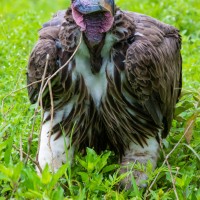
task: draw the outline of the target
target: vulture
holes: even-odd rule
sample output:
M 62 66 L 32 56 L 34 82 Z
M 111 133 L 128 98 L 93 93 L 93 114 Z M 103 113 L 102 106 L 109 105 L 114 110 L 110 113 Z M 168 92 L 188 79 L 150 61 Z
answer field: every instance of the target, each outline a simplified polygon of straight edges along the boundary
M 86 147 L 93 148 L 98 154 L 107 149 L 115 152 L 119 157 L 121 168 L 121 173 L 129 169 L 129 165 L 136 162 L 146 165 L 149 160 L 155 169 L 159 153 L 159 140 L 167 136 L 171 128 L 175 107 L 180 95 L 182 79 L 181 73 L 182 69 L 181 48 L 181 37 L 178 30 L 172 26 L 161 22 L 151 17 L 141 14 L 122 10 L 116 6 L 114 0 L 71 0 L 71 4 L 67 10 L 58 11 L 51 20 L 45 23 L 39 31 L 39 38 L 29 57 L 27 73 L 28 94 L 32 105 L 40 100 L 40 104 L 44 112 L 40 137 L 40 143 L 38 160 L 42 170 L 47 163 L 53 171 L 57 171 L 62 164 L 73 159 L 74 151 L 85 152 Z M 137 184 L 141 185 L 148 176 L 143 172 L 132 169 L 132 174 L 135 178 Z M 130 188 L 131 180 L 129 175 L 124 181 Z

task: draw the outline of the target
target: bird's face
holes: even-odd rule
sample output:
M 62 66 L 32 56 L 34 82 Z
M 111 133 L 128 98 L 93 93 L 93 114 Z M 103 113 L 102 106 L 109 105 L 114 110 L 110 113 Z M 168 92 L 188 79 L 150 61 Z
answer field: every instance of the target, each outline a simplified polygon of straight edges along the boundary
M 71 4 L 72 12 L 73 17 L 76 23 L 81 29 L 81 31 L 85 32 L 88 37 L 88 40 L 93 42 L 97 42 L 101 39 L 100 35 L 110 30 L 112 26 L 114 19 L 114 6 L 115 8 L 114 0 L 72 0 Z

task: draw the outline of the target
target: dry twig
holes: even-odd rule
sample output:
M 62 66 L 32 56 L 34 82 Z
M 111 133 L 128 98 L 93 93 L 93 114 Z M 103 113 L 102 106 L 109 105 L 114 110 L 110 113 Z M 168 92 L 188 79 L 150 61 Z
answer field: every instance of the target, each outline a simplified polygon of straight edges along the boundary
M 169 171 L 172 182 L 173 187 L 175 195 L 177 200 L 179 200 L 179 199 L 176 188 L 175 183 L 175 179 L 173 177 L 171 167 L 167 158 L 166 161 Z M 164 156 L 166 159 L 166 155 L 163 147 L 163 145 L 162 141 L 163 143 L 161 135 L 159 133 L 159 140 L 161 149 Z
M 53 78 L 66 66 L 67 66 L 78 50 L 81 44 L 82 38 L 82 34 L 81 34 L 79 42 L 75 50 L 71 56 L 66 62 L 63 66 L 62 66 L 53 74 L 49 77 L 43 88 L 42 93 L 43 93 L 49 81 Z
M 42 169 L 41 168 L 38 164 L 31 156 L 26 153 L 27 152 L 22 151 L 14 145 L 13 144 L 13 148 L 17 150 L 18 152 L 23 154 L 23 155 L 28 157 L 28 159 L 32 161 L 38 168 L 38 169 Z
M 53 126 L 54 110 L 53 95 L 51 85 L 51 81 L 49 80 L 48 84 L 49 88 L 49 91 L 51 104 L 50 116 L 51 114 L 50 125 L 49 135 L 48 142 L 48 146 L 51 152 L 52 161 L 51 166 L 52 164 L 52 170 L 54 173 L 53 160 L 53 154 L 50 142 L 51 137 L 52 133 Z
M 23 161 L 23 151 L 22 140 L 21 133 L 20 135 L 20 161 Z
M 42 78 L 42 82 L 41 84 L 39 93 L 38 98 L 36 105 L 35 111 L 34 114 L 32 128 L 31 133 L 28 139 L 28 149 L 27 153 L 28 155 L 30 154 L 30 150 L 32 142 L 33 135 L 34 129 L 36 119 L 37 111 L 38 113 L 39 102 L 41 101 L 42 97 L 42 91 L 44 83 L 47 70 L 49 58 L 49 54 L 47 54 L 46 58 L 46 62 L 43 75 Z M 28 156 L 27 155 L 25 162 L 26 164 L 28 160 Z
M 52 75 L 51 76 L 44 79 L 44 80 L 48 79 L 47 80 L 43 87 L 40 87 L 41 95 L 42 95 L 48 83 L 49 87 L 49 89 L 51 104 L 51 119 L 50 132 L 48 144 L 50 149 L 51 149 L 50 145 L 51 129 L 52 131 L 53 117 L 54 108 L 53 101 L 53 94 L 50 80 L 57 75 L 72 59 L 78 50 L 81 44 L 82 38 L 82 34 L 81 34 L 79 42 L 75 50 L 71 56 L 66 62 L 63 66 L 62 66 Z M 38 143 L 38 147 L 36 157 L 36 163 L 39 165 L 38 159 L 39 153 L 40 144 L 41 140 L 42 125 L 42 121 L 41 123 L 40 127 L 40 131 Z M 38 98 L 40 102 L 41 107 L 42 105 L 42 98 L 39 98 L 38 96 Z M 44 116 L 44 114 L 41 115 Z M 41 112 L 43 112 L 42 110 Z M 43 117 L 42 118 L 43 120 Z M 41 170 L 40 171 L 41 173 Z

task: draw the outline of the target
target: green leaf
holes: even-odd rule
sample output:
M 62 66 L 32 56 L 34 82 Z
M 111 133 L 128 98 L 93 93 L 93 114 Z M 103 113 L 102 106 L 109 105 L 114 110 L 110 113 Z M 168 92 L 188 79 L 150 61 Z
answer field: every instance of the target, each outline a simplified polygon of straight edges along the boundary
M 64 198 L 64 192 L 63 188 L 59 187 L 55 189 L 52 194 L 52 198 L 50 199 L 55 200 L 63 200 Z
M 49 166 L 47 165 L 46 165 L 42 173 L 41 181 L 43 184 L 47 184 L 50 183 L 51 179 L 52 179 L 52 175 L 49 170 Z
M 89 177 L 88 173 L 84 172 L 78 172 L 77 175 L 78 173 L 81 177 L 83 182 L 84 182 L 88 183 L 89 181 Z
M 86 196 L 86 188 L 82 188 L 84 189 L 79 189 L 78 194 L 78 196 L 75 196 L 77 197 L 73 199 L 79 200 L 83 200 L 87 199 Z
M 186 144 L 182 144 L 184 145 L 192 151 L 197 158 L 199 162 L 200 161 L 200 157 L 198 153 L 190 146 Z
M 33 199 L 39 198 L 42 199 L 43 195 L 42 193 L 34 190 L 30 190 L 30 188 L 28 191 L 24 193 L 24 197 L 25 197 Z
M 0 152 L 4 152 L 2 151 L 6 148 L 7 144 L 6 142 L 2 142 L 4 143 L 0 143 Z
M 134 190 L 134 194 L 139 197 L 142 197 L 138 187 L 136 183 L 136 181 L 133 175 L 131 175 L 132 179 L 131 177 L 132 185 Z
M 80 159 L 77 155 L 76 157 L 76 161 L 77 159 L 78 161 L 81 165 L 83 167 L 86 169 L 87 169 L 87 164 L 84 160 Z
M 12 124 L 9 124 L 4 127 L 2 127 L 4 128 L 0 127 L 1 132 L 0 130 L 0 138 L 2 138 L 3 134 L 8 130 L 11 125 Z
M 12 179 L 14 181 L 18 181 L 19 178 L 22 170 L 23 168 L 23 164 L 24 163 L 20 162 L 14 167 Z
M 10 162 L 11 154 L 12 149 L 13 141 L 14 136 L 12 135 L 7 141 L 7 146 L 4 157 L 5 163 L 7 166 Z
M 112 171 L 118 169 L 120 165 L 116 164 L 112 164 L 112 165 L 105 166 L 102 171 L 102 173 L 104 173 Z
M 5 167 L 5 166 L 0 164 L 0 172 L 4 174 L 6 176 L 10 178 L 11 178 L 13 174 L 13 170 L 9 168 Z
M 35 171 L 35 170 L 28 168 L 24 168 L 23 171 L 23 185 L 28 189 L 34 190 L 38 190 L 41 186 L 42 188 L 41 177 L 42 176 L 38 176 L 36 172 Z
M 87 166 L 87 170 L 90 174 L 95 168 L 96 167 L 97 167 L 96 165 L 100 159 L 97 155 L 95 151 L 92 149 L 88 148 L 86 150 L 87 154 L 86 156 Z
M 8 176 L 2 173 L 0 173 L 0 180 L 9 181 L 11 180 Z
M 68 166 L 69 168 L 69 164 L 67 163 L 63 165 L 62 165 L 55 174 L 51 175 L 53 176 L 51 181 L 49 185 L 49 188 L 50 190 L 53 189 L 53 188 L 56 184 L 60 178 L 61 177 L 64 175 L 67 169 Z
M 111 153 L 109 150 L 108 152 L 104 153 L 100 158 L 99 162 L 98 162 L 96 167 L 99 173 L 107 163 L 107 161 Z
M 4 183 L 3 188 L 1 192 L 2 194 L 10 191 L 14 189 L 9 186 L 10 185 L 5 184 Z

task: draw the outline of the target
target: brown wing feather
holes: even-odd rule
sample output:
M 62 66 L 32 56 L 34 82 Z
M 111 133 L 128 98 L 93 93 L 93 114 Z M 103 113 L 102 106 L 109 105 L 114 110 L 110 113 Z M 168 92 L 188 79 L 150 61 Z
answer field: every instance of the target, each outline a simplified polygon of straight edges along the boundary
M 173 117 L 174 108 L 180 94 L 181 82 L 181 65 L 182 65 L 180 52 L 181 44 L 180 36 L 177 29 L 173 27 L 160 22 L 147 16 L 131 13 L 127 13 L 135 20 L 136 28 L 134 41 L 127 51 L 125 64 L 126 74 L 134 93 L 138 99 L 157 125 L 163 127 L 163 136 L 167 136 Z
M 55 14 L 51 20 L 44 24 L 43 23 L 43 28 L 39 32 L 39 39 L 32 52 L 29 59 L 28 66 L 27 81 L 27 85 L 42 79 L 46 62 L 46 57 L 49 53 L 49 58 L 47 70 L 46 77 L 52 75 L 60 66 L 64 65 L 71 55 L 76 47 L 78 41 L 80 36 L 80 30 L 76 25 L 72 17 L 72 13 L 71 8 L 67 10 L 59 11 Z M 56 81 L 52 80 L 54 83 L 52 90 L 53 90 L 53 96 L 54 100 L 62 98 L 62 92 L 71 86 L 70 82 L 71 78 L 68 72 L 68 64 L 60 71 L 59 76 L 55 77 Z M 30 100 L 33 104 L 36 102 L 40 88 L 40 83 L 36 83 L 28 87 L 28 92 Z M 43 103 L 43 107 L 47 109 L 50 105 L 50 100 L 48 92 L 45 92 L 45 95 L 43 95 L 43 101 L 45 101 L 45 106 Z
M 59 11 L 58 13 L 54 15 L 53 19 L 43 25 L 43 27 L 39 32 L 39 39 L 32 51 L 30 56 L 29 59 L 28 65 L 27 80 L 27 84 L 30 84 L 35 82 L 41 80 L 43 75 L 46 62 L 46 58 L 47 54 L 49 54 L 49 58 L 47 70 L 46 77 L 51 75 L 58 69 L 58 65 L 57 61 L 58 59 L 59 49 L 57 46 L 58 36 L 61 24 L 62 23 L 64 19 L 64 15 L 66 11 Z M 40 88 L 41 82 L 32 85 L 28 87 L 28 92 L 31 103 L 35 103 L 38 97 L 38 95 Z
M 28 67 L 27 80 L 27 84 L 30 84 L 37 81 L 41 80 L 43 75 L 46 62 L 46 57 L 48 53 L 50 56 L 48 64 L 46 77 L 54 72 L 56 68 L 56 59 L 57 50 L 54 41 L 47 39 L 43 40 L 39 40 L 32 52 L 29 59 Z M 40 83 L 36 83 L 28 87 L 28 92 L 31 103 L 35 103 L 37 100 L 38 95 L 40 88 L 41 83 L 39 82 Z

